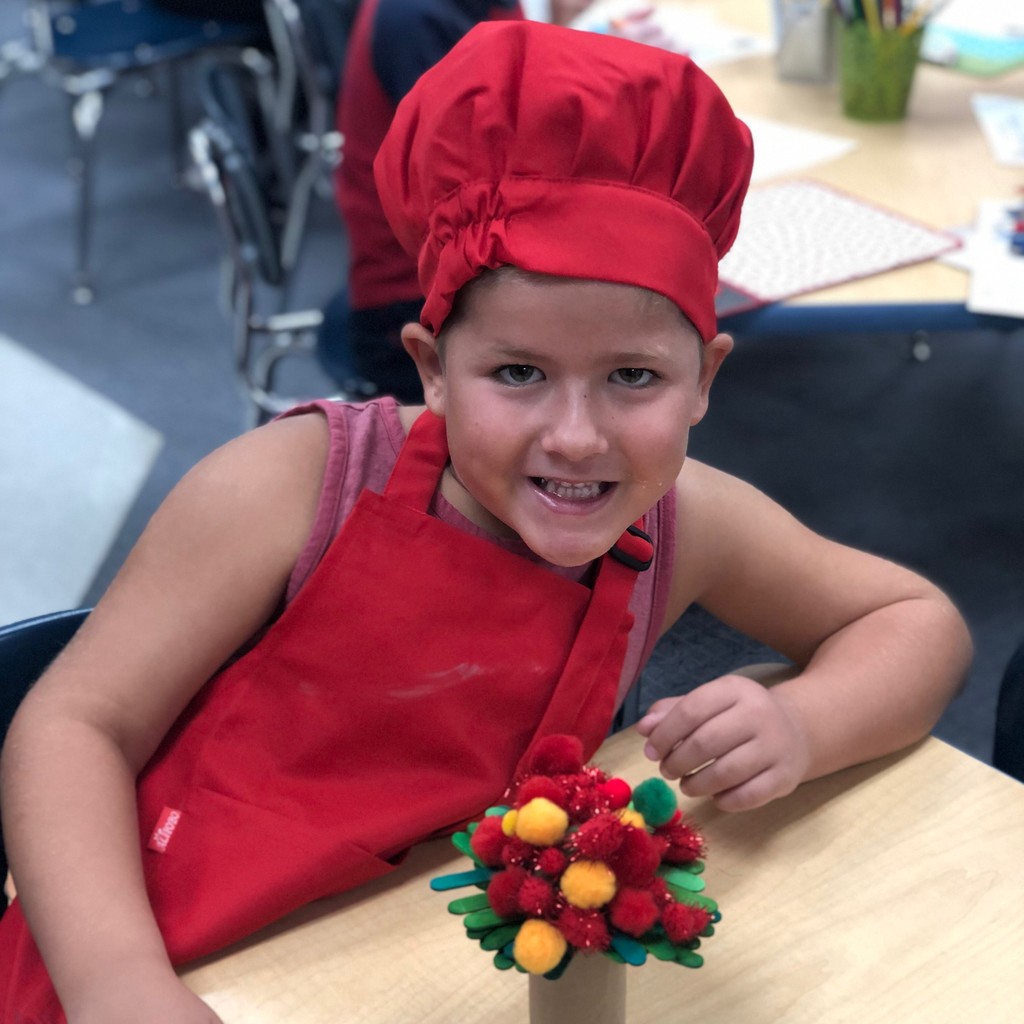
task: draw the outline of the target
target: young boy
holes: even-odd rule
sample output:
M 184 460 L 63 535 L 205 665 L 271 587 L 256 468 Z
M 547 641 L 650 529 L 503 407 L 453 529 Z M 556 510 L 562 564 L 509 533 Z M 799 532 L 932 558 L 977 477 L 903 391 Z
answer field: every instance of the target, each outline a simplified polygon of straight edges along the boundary
M 591 755 L 656 639 L 694 601 L 794 660 L 796 676 L 770 689 L 731 674 L 653 708 L 639 725 L 649 755 L 686 792 L 738 812 L 787 794 L 802 781 L 902 747 L 927 733 L 961 681 L 971 648 L 961 619 L 940 591 L 906 570 L 815 536 L 752 487 L 685 458 L 688 430 L 704 416 L 710 385 L 732 342 L 715 331 L 716 263 L 734 239 L 752 160 L 749 135 L 712 82 L 685 58 L 634 43 L 528 23 L 477 26 L 408 95 L 377 160 L 377 184 L 396 235 L 417 257 L 426 303 L 402 336 L 422 379 L 427 407 L 315 405 L 232 442 L 199 465 L 171 495 L 77 638 L 24 702 L 4 749 L 3 822 L 20 897 L 0 923 L 0 1004 L 5 1022 L 62 1020 L 43 960 L 71 1024 L 212 1022 L 216 1017 L 178 982 L 172 966 L 239 938 L 302 903 L 382 874 L 409 844 L 472 816 L 499 797 L 536 736 L 575 731 Z

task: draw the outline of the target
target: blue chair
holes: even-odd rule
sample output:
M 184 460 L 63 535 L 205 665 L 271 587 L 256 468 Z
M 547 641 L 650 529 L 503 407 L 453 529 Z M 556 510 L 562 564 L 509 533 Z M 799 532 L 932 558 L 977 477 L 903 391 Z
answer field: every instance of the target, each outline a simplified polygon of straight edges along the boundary
M 1022 641 L 1010 659 L 1001 681 L 997 706 L 995 734 L 993 749 L 993 766 L 1024 783 L 1024 641 Z
M 28 690 L 65 646 L 88 615 L 90 609 L 77 609 L 39 616 L 0 627 L 0 744 L 1 746 L 18 706 Z M 7 874 L 7 862 L 4 850 L 2 828 L 0 828 L 0 884 Z M 6 908 L 6 901 L 0 896 L 0 913 Z
M 241 48 L 265 40 L 265 31 L 250 24 L 186 16 L 163 9 L 151 0 L 29 0 L 29 21 L 34 42 L 17 60 L 9 46 L 5 67 L 37 71 L 60 88 L 69 97 L 74 151 L 72 164 L 78 185 L 72 298 L 81 305 L 92 301 L 93 289 L 89 265 L 92 206 L 94 145 L 107 94 L 124 76 L 166 69 L 171 79 L 170 99 L 173 134 L 184 150 L 185 135 L 177 92 L 177 69 L 183 63 L 214 48 Z

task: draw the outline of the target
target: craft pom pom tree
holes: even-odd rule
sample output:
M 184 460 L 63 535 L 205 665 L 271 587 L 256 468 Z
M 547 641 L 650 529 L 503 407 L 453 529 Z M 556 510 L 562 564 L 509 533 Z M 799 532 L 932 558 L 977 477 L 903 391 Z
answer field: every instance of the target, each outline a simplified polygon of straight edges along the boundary
M 649 956 L 691 967 L 701 967 L 700 939 L 711 935 L 720 916 L 716 903 L 703 894 L 703 838 L 681 814 L 674 791 L 660 778 L 649 779 L 632 788 L 624 781 L 583 762 L 580 742 L 572 737 L 558 735 L 539 740 L 511 790 L 508 805 L 489 808 L 482 820 L 451 837 L 454 845 L 476 863 L 472 870 L 433 878 L 430 886 L 439 892 L 472 885 L 484 891 L 452 900 L 448 910 L 463 917 L 468 936 L 494 955 L 495 967 L 558 979 L 576 955 L 603 955 L 620 963 L 640 966 Z

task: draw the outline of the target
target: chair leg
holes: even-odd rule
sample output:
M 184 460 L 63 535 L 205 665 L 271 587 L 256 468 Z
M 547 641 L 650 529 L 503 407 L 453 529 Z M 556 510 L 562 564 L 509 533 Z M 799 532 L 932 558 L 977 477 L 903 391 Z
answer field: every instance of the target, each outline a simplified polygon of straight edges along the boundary
M 91 304 L 94 296 L 89 266 L 94 178 L 94 144 L 98 125 L 103 113 L 104 99 L 100 88 L 87 88 L 79 93 L 70 93 L 74 149 L 74 162 L 77 191 L 77 202 L 75 236 L 75 261 L 72 291 L 72 300 L 79 305 Z

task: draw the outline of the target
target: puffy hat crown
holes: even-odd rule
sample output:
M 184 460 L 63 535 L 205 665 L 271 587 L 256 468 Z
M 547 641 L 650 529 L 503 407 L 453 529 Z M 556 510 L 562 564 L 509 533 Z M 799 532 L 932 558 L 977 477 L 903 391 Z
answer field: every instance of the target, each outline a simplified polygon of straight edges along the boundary
M 383 210 L 403 247 L 416 258 L 425 301 L 420 321 L 436 334 L 449 314 L 457 291 L 485 269 L 511 264 L 533 272 L 638 285 L 662 294 L 676 303 L 706 341 L 714 335 L 717 264 L 734 240 L 754 158 L 749 133 L 712 80 L 685 56 L 618 38 L 530 22 L 508 21 L 479 24 L 419 80 L 402 102 L 374 164 Z

